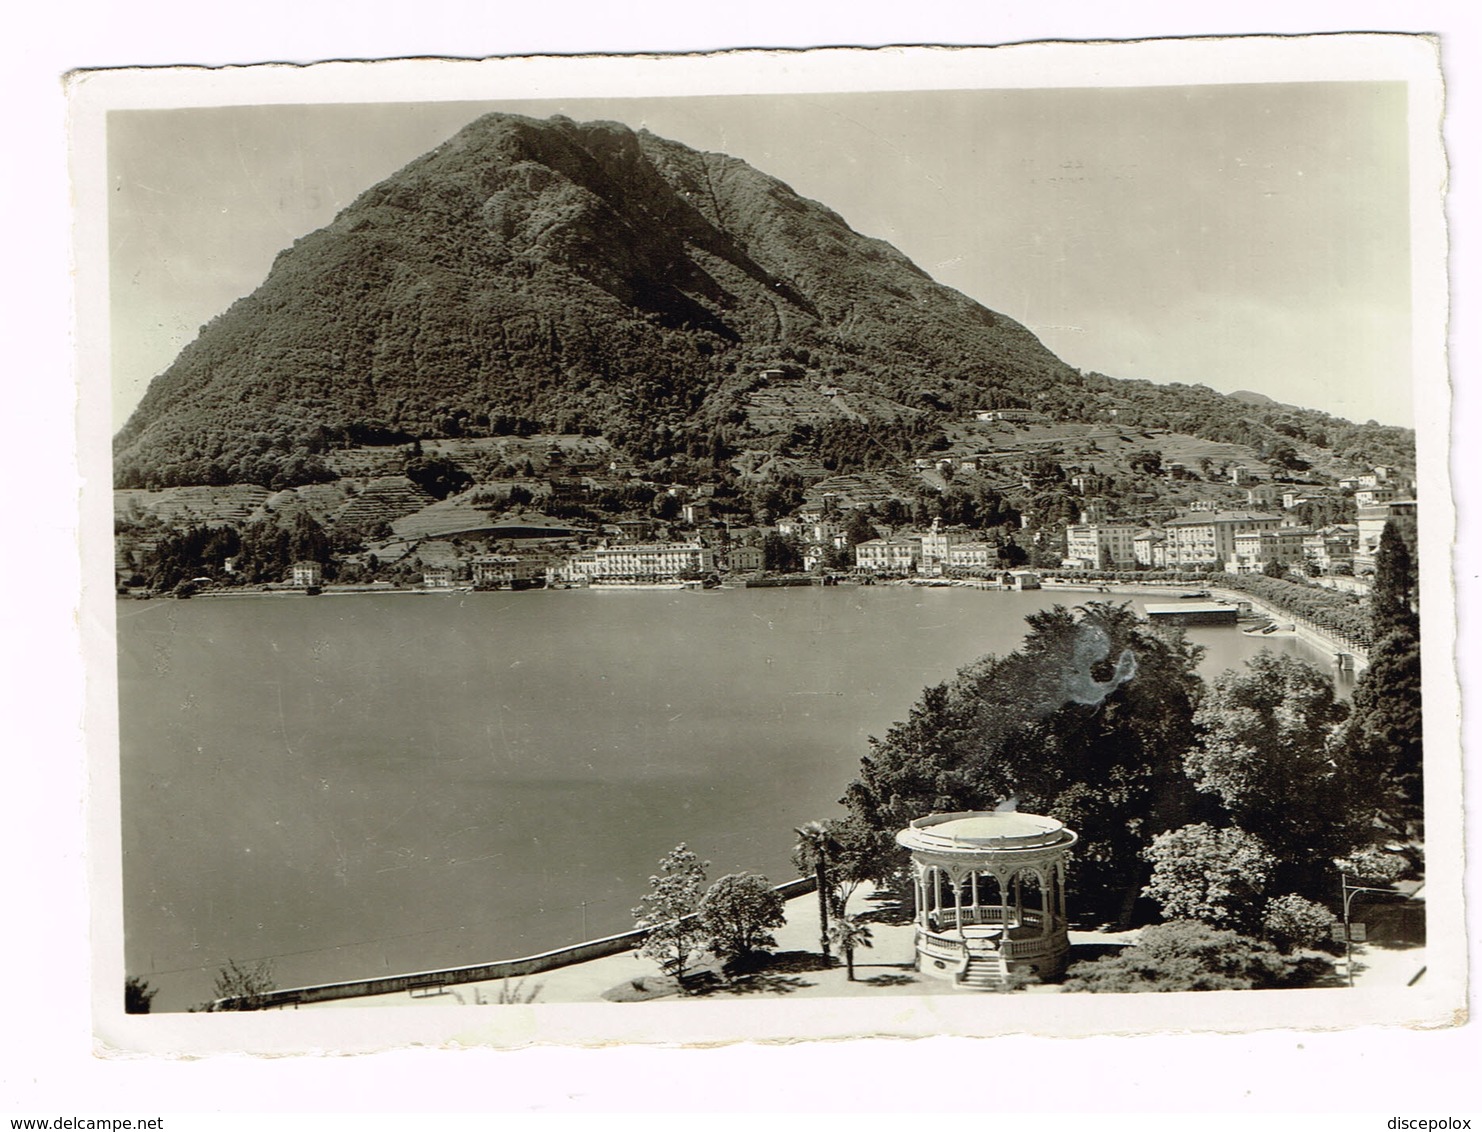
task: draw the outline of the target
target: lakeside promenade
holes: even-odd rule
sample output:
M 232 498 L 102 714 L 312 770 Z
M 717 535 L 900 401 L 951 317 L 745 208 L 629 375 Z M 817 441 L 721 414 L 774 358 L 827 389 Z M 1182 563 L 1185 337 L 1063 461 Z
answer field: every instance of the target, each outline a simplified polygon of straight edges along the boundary
M 786 901 L 784 926 L 777 930 L 773 964 L 728 986 L 721 981 L 693 998 L 698 1000 L 767 997 L 804 998 L 856 998 L 983 994 L 956 988 L 946 981 L 919 976 L 913 968 L 915 927 L 910 923 L 869 922 L 874 946 L 855 951 L 855 981 L 850 982 L 841 958 L 835 957 L 836 966 L 824 967 L 819 952 L 817 901 L 810 893 Z M 635 1006 L 603 997 L 613 991 L 659 975 L 655 962 L 627 951 L 516 979 L 486 981 L 447 987 L 440 993 L 398 993 L 305 1004 L 298 1009 L 377 1007 L 388 1008 L 499 1005 L 501 993 L 537 1004 L 608 1003 L 612 1009 Z M 1403 988 L 1419 980 L 1426 966 L 1425 948 L 1399 930 L 1371 932 L 1369 942 L 1354 946 L 1354 986 L 1365 988 Z M 1140 931 L 1112 932 L 1071 930 L 1071 964 L 1136 942 Z M 867 917 L 880 907 L 866 886 L 850 899 L 849 912 Z M 1332 975 L 1318 984 L 1317 988 L 1345 989 L 1340 960 Z M 1063 993 L 1058 985 L 1032 985 L 1017 993 L 1040 995 Z M 654 1001 L 674 1001 L 672 993 Z
M 1368 667 L 1368 653 L 1364 646 L 1331 633 L 1292 613 L 1245 592 L 1226 589 L 1214 584 L 1207 587 L 1211 598 L 1227 603 L 1245 603 L 1256 613 L 1278 623 L 1291 623 L 1292 629 L 1280 631 L 1282 635 L 1294 636 L 1321 652 L 1336 664 L 1343 655 L 1352 658 L 1351 670 L 1358 674 Z M 1190 589 L 1188 584 L 1161 586 L 1147 584 L 1111 582 L 1095 585 L 1079 582 L 1070 583 L 1047 580 L 1043 584 L 1044 590 L 1098 594 L 1108 596 L 1179 598 Z

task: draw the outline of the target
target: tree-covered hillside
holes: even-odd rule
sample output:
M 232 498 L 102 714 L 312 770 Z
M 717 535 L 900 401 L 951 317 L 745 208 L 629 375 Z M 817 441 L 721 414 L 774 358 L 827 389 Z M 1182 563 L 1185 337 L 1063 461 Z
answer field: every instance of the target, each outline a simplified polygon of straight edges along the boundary
M 847 436 L 836 470 L 850 470 L 852 452 L 908 452 L 944 422 L 980 407 L 1034 407 L 1062 419 L 1091 420 L 1115 411 L 1118 421 L 1272 446 L 1287 429 L 1377 458 L 1389 454 L 1384 438 L 1283 407 L 1249 405 L 1195 386 L 1164 387 L 1081 374 L 1066 366 L 1022 326 L 933 281 L 893 247 L 855 232 L 837 214 L 733 157 L 701 152 L 622 125 L 489 114 L 359 197 L 327 226 L 282 251 L 262 286 L 212 321 L 155 382 L 114 442 L 117 487 L 252 483 L 273 489 L 334 477 L 324 455 L 344 445 L 543 431 L 602 435 L 636 460 L 683 454 L 715 461 L 789 429 L 787 399 L 758 388 L 763 369 L 812 383 L 812 418 L 881 440 L 866 446 Z
M 530 420 L 550 430 L 598 432 L 643 457 L 728 420 L 760 369 L 781 363 L 826 372 L 860 391 L 930 405 L 932 390 L 956 380 L 1023 390 L 1068 372 L 1030 333 L 931 280 L 886 244 L 859 236 L 836 215 L 736 159 L 695 150 L 617 125 L 490 115 L 361 196 L 330 224 L 281 253 L 264 284 L 212 322 L 155 383 L 116 440 L 118 484 L 253 481 L 310 479 L 321 474 L 317 455 L 349 438 L 461 435 Z

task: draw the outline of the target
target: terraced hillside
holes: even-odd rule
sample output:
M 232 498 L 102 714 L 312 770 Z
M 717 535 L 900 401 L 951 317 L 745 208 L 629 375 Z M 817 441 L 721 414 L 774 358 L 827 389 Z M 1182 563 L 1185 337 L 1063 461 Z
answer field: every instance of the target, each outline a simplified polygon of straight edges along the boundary
M 432 496 L 403 476 L 392 476 L 374 479 L 341 509 L 334 519 L 339 524 L 370 528 L 382 523 L 393 524 L 396 520 L 420 510 L 433 502 Z
M 239 484 L 226 486 L 195 486 L 166 488 L 158 490 L 122 489 L 114 491 L 114 512 L 116 521 L 135 522 L 151 517 L 177 528 L 198 525 L 214 526 L 225 524 L 241 525 L 251 520 L 271 495 L 269 491 L 257 485 Z

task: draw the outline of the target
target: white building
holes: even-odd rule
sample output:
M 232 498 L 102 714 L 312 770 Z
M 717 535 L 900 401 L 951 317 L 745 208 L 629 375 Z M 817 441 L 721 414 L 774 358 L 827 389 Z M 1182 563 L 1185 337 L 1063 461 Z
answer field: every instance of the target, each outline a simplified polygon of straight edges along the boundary
M 709 549 L 697 543 L 673 543 L 589 548 L 572 557 L 561 571 L 567 581 L 634 583 L 675 581 L 702 578 L 714 570 L 713 555 Z
M 1293 565 L 1303 562 L 1305 554 L 1305 541 L 1311 532 L 1301 528 L 1281 526 L 1275 529 L 1248 530 L 1237 533 L 1234 538 L 1234 558 L 1227 562 L 1227 568 L 1237 573 L 1261 573 L 1269 564 Z
M 1278 529 L 1282 522 L 1277 515 L 1257 512 L 1218 512 L 1207 514 L 1191 515 L 1164 523 L 1166 565 L 1176 568 L 1231 562 L 1235 555 L 1235 536 L 1249 531 Z
M 898 536 L 864 541 L 855 545 L 855 565 L 858 570 L 884 575 L 903 575 L 914 572 L 922 557 L 922 542 L 920 537 L 904 537 Z
M 1134 524 L 1120 523 L 1084 523 L 1066 526 L 1066 558 L 1067 564 L 1089 569 L 1113 569 L 1135 565 L 1137 560 L 1135 540 L 1140 528 Z
M 1166 566 L 1165 536 L 1160 530 L 1148 529 L 1139 531 L 1133 538 L 1134 557 L 1137 564 L 1147 567 L 1160 568 Z

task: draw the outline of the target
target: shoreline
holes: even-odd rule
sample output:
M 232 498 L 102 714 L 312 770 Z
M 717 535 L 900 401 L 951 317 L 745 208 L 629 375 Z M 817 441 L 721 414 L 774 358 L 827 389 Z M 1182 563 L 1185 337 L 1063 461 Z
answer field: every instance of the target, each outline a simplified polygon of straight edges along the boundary
M 1346 643 L 1322 629 L 1305 623 L 1297 616 L 1243 592 L 1223 589 L 1217 583 L 1207 586 L 1210 597 L 1226 603 L 1247 603 L 1253 611 L 1278 623 L 1289 623 L 1292 628 L 1278 630 L 1279 636 L 1297 638 L 1323 654 L 1335 665 L 1343 655 L 1353 659 L 1348 669 L 1359 674 L 1368 667 L 1368 652 L 1361 646 Z M 527 592 L 506 588 L 483 590 L 462 587 L 438 588 L 351 585 L 344 587 L 323 587 L 318 594 L 309 595 L 302 587 L 221 589 L 200 592 L 185 600 L 353 596 L 393 594 L 411 596 Z M 1103 585 L 1045 580 L 1040 587 L 1042 591 L 1129 597 L 1180 597 L 1192 583 L 1166 585 L 1110 582 Z M 699 587 L 677 584 L 644 585 L 629 585 L 536 587 L 536 589 L 591 590 L 610 592 L 701 592 Z M 972 589 L 989 593 L 1014 591 L 989 586 L 947 581 L 942 587 L 921 586 L 917 588 L 951 588 Z M 149 600 L 181 600 L 170 594 L 145 595 L 117 593 L 116 601 Z M 725 581 L 714 590 L 753 588 Z M 904 581 L 877 583 L 884 586 L 908 584 Z M 798 586 L 778 586 L 766 588 L 805 588 Z

